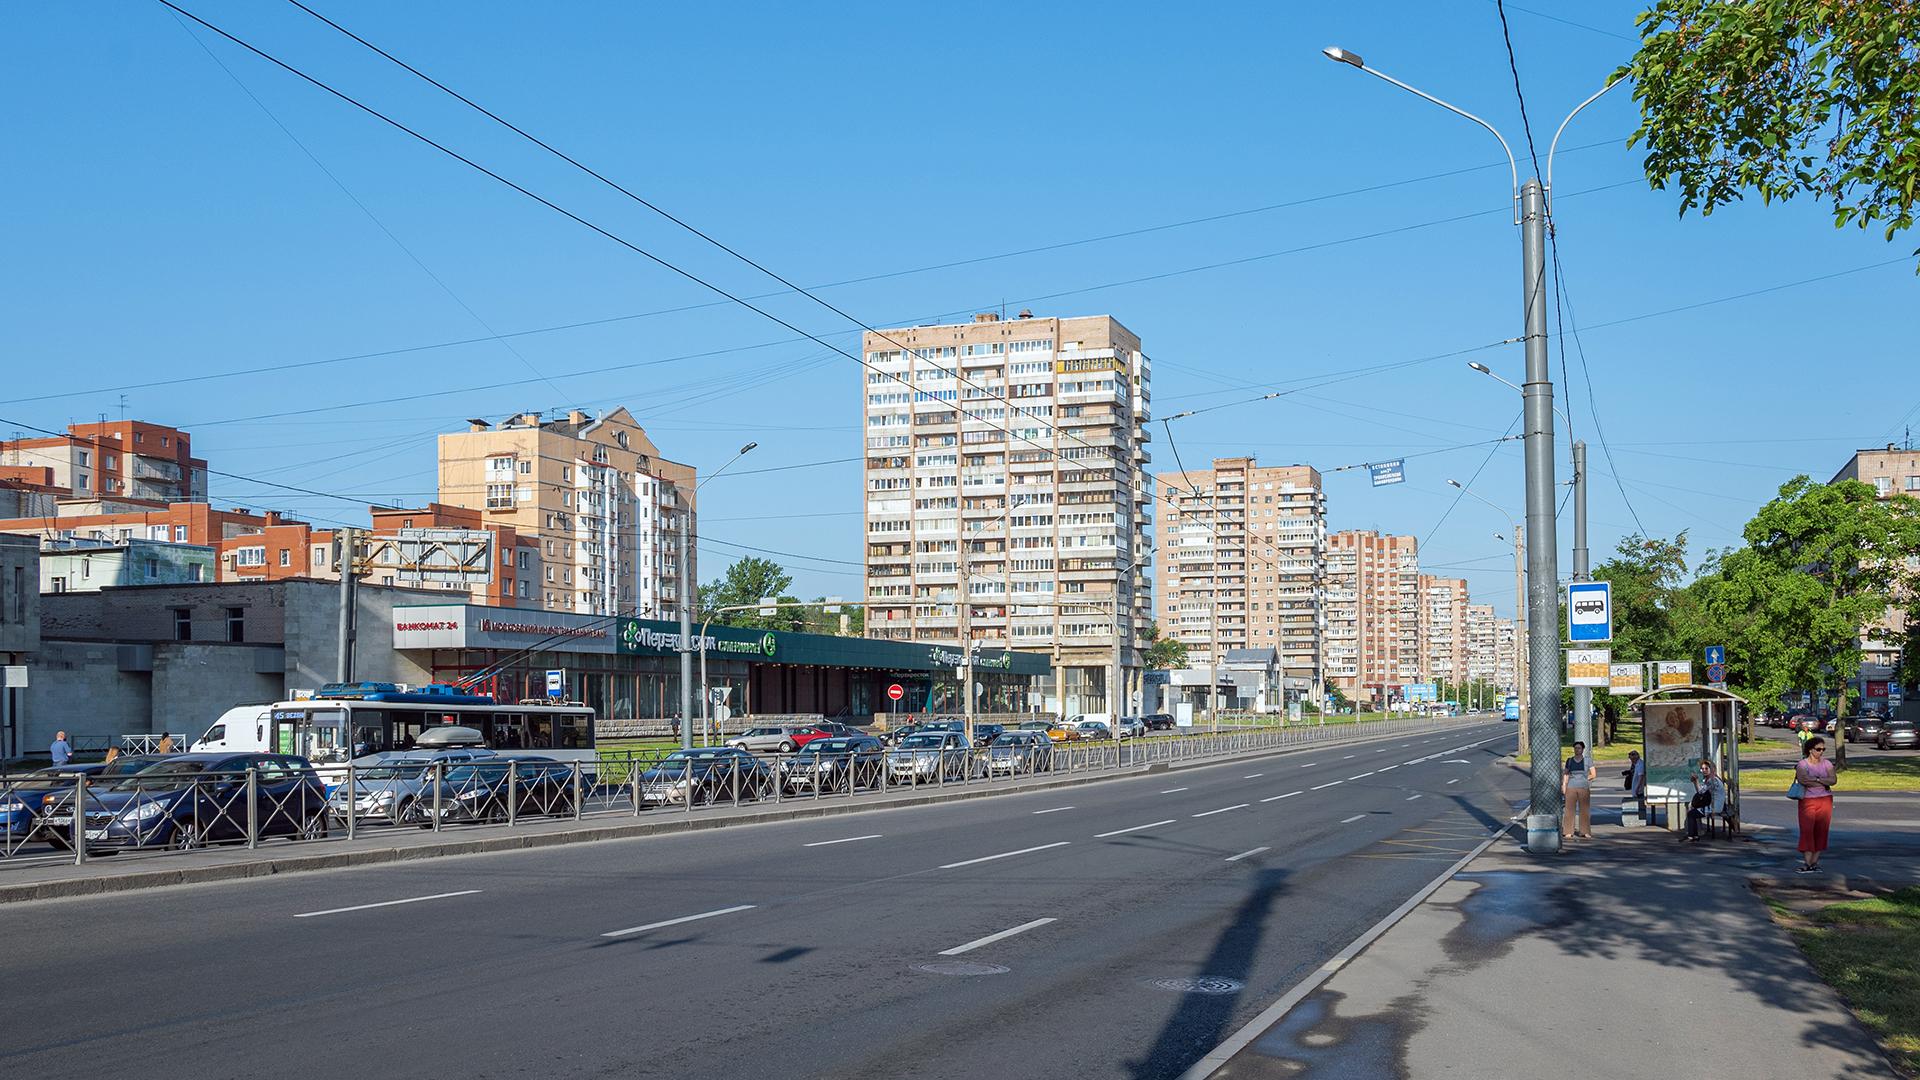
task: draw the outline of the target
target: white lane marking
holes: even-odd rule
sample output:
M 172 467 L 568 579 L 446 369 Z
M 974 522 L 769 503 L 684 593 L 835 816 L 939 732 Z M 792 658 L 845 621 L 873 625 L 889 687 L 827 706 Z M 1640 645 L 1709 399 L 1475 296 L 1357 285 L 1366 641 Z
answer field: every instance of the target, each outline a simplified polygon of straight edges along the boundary
M 1447 780 L 1447 784 L 1451 785 L 1452 784 L 1458 783 L 1460 778 Z
M 1276 801 L 1301 794 L 1301 791 L 1297 790 L 1285 794 L 1261 799 L 1262 803 Z
M 1410 767 L 1424 762 L 1427 759 L 1421 758 L 1402 763 L 1402 764 Z
M 1047 814 L 1075 809 L 1074 805 L 1059 807 L 1036 811 L 1032 813 L 1036 815 Z
M 1397 765 L 1390 765 L 1380 768 L 1379 772 L 1391 771 L 1401 766 Z
M 409 904 L 426 901 L 476 894 L 483 890 L 473 889 L 395 900 L 295 914 L 293 918 L 306 918 L 393 906 Z
M 1261 846 L 1229 857 L 1224 861 L 1238 861 L 1269 850 L 1269 847 Z
M 997 942 L 1016 935 L 1058 921 L 1054 918 L 1048 917 L 1034 920 L 975 940 L 960 946 L 940 952 L 940 956 L 953 956 L 962 954 L 977 948 Z
M 757 905 L 738 905 L 735 906 L 677 918 L 660 921 L 606 933 L 600 936 L 609 938 L 625 936 L 652 930 L 752 909 Z
M 1264 775 L 1263 773 L 1257 773 L 1253 774 L 1249 774 L 1242 779 L 1251 779 L 1258 778 Z
M 813 842 L 802 845 L 805 847 L 826 846 L 871 839 L 881 838 L 882 834 L 866 834 L 868 835 L 856 836 L 824 841 Z
M 1472 764 L 1473 763 L 1465 759 L 1448 759 L 1442 763 Z
M 1334 781 L 1329 783 L 1316 786 L 1310 789 L 1311 790 L 1316 791 L 1343 783 L 1345 781 Z
M 1167 794 L 1176 793 L 1189 790 L 1187 787 L 1180 787 L 1172 789 L 1166 789 L 1160 792 L 1162 794 Z
M 993 855 L 941 865 L 939 869 L 953 869 L 1005 858 L 1067 845 L 1069 841 L 1061 841 Z
M 1200 818 L 1238 809 L 1246 808 L 1250 805 L 1244 803 L 1191 815 L 1195 818 Z
M 1422 794 L 1417 793 L 1409 796 L 1405 801 L 1411 801 L 1416 800 L 1422 797 Z
M 1105 838 L 1174 823 L 1176 819 L 1168 819 L 1162 821 L 1130 827 L 1099 834 L 1094 838 Z
M 1351 823 L 1362 819 L 1369 815 L 1362 813 L 1344 819 L 1339 823 L 1344 824 Z
M 1353 759 L 1356 755 L 1350 754 L 1344 756 L 1343 760 Z
M 1373 751 L 1375 753 L 1383 753 L 1387 752 L 1387 748 L 1381 748 Z
M 1318 763 L 1311 762 L 1307 762 L 1309 763 L 1304 763 L 1299 766 L 1301 768 L 1308 768 Z
M 1356 780 L 1375 775 L 1375 771 L 1369 771 L 1347 779 L 1351 780 Z

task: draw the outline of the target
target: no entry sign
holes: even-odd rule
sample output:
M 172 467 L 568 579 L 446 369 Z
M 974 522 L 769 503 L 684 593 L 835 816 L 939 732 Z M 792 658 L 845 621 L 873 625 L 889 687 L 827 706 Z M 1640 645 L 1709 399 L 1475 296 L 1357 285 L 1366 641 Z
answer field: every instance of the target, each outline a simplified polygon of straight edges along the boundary
M 887 696 L 894 701 L 900 701 L 904 696 L 904 688 L 899 684 L 895 683 L 890 685 L 887 689 Z

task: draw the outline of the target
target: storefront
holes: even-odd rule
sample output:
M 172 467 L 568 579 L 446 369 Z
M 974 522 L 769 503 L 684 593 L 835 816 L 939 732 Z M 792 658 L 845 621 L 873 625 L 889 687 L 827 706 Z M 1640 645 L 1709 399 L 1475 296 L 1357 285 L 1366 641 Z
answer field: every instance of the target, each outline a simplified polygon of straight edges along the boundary
M 677 624 L 655 620 L 446 604 L 394 608 L 394 649 L 432 672 L 435 681 L 460 682 L 477 675 L 476 691 L 510 701 L 548 697 L 549 673 L 557 671 L 565 699 L 585 703 L 605 720 L 657 720 L 677 716 L 680 707 L 679 632 Z M 734 715 L 818 714 L 861 721 L 886 712 L 962 712 L 959 667 L 965 656 L 952 646 L 715 626 L 693 636 L 694 676 L 698 690 L 703 652 L 708 688 L 727 688 L 727 706 Z M 976 714 L 1023 712 L 1047 684 L 1052 670 L 1043 654 L 981 649 L 974 658 Z M 887 692 L 890 685 L 902 686 L 903 700 L 893 704 Z

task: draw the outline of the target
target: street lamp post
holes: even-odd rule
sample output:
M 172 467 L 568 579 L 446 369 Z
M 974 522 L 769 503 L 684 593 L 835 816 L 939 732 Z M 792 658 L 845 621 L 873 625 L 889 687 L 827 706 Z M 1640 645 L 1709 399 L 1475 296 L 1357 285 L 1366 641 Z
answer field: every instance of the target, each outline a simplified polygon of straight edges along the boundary
M 1559 672 L 1557 536 L 1555 527 L 1552 386 L 1548 359 L 1544 285 L 1547 212 L 1546 194 L 1538 177 L 1519 182 L 1517 164 L 1505 138 L 1484 119 L 1365 65 L 1360 55 L 1337 47 L 1322 50 L 1330 60 L 1361 70 L 1481 126 L 1497 139 L 1508 159 L 1522 241 L 1523 314 L 1526 366 L 1524 415 L 1526 532 L 1532 542 L 1527 551 L 1527 650 L 1532 668 L 1528 686 L 1531 708 L 1526 730 L 1531 756 L 1531 799 L 1527 822 L 1527 849 L 1544 854 L 1560 850 L 1559 819 L 1561 807 L 1558 718 Z M 1548 176 L 1559 135 L 1573 117 L 1616 84 L 1618 79 L 1579 104 L 1559 126 L 1548 154 Z
M 692 685 L 693 679 L 692 606 L 697 596 L 697 588 L 690 580 L 690 521 L 694 502 L 693 498 L 681 498 L 679 502 L 679 543 L 676 559 L 679 593 L 678 597 L 681 701 L 680 716 L 682 749 L 692 749 Z M 749 442 L 721 467 L 694 485 L 694 496 L 708 482 L 757 447 L 757 442 Z

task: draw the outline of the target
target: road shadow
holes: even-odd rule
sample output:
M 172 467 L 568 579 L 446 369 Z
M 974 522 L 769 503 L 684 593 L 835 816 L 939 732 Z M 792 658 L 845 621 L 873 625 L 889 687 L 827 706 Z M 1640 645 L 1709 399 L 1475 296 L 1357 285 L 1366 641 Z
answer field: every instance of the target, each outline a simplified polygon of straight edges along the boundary
M 1138 1080 L 1162 1080 L 1177 1076 L 1197 1058 L 1214 1048 L 1230 1034 L 1229 1027 L 1245 991 L 1245 984 L 1266 934 L 1266 921 L 1274 915 L 1277 902 L 1286 892 L 1290 871 L 1280 868 L 1261 869 L 1252 882 L 1252 889 L 1235 910 L 1227 926 L 1220 933 L 1195 975 L 1235 981 L 1239 986 L 1228 993 L 1183 993 L 1180 1005 L 1164 1023 L 1144 1056 L 1126 1063 L 1127 1075 Z

